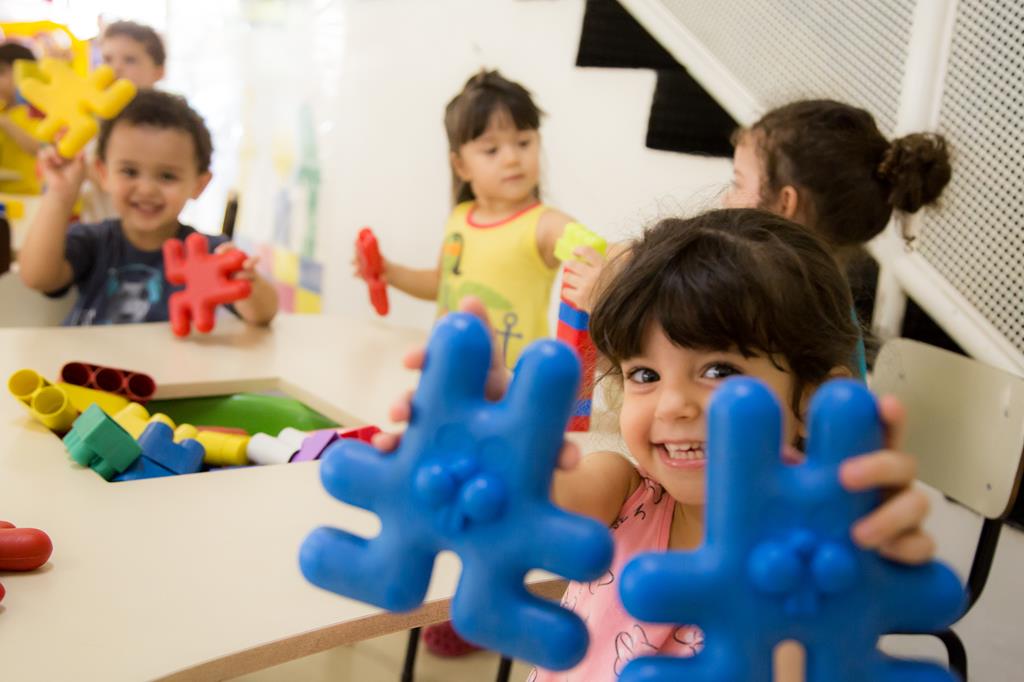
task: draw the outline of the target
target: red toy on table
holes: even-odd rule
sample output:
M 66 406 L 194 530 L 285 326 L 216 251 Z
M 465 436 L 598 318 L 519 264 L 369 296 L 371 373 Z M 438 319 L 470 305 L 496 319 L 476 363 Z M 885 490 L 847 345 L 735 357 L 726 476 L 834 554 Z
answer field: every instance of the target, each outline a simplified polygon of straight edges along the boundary
M 176 239 L 167 240 L 163 246 L 165 276 L 170 283 L 185 286 L 184 290 L 173 293 L 169 299 L 169 314 L 173 333 L 178 336 L 187 336 L 193 320 L 197 331 L 207 333 L 213 329 L 216 306 L 244 299 L 250 295 L 252 288 L 251 281 L 231 279 L 231 275 L 241 270 L 248 256 L 236 248 L 216 254 L 208 254 L 208 241 L 201 233 L 191 233 L 183 243 Z
M 52 542 L 45 532 L 32 528 L 17 528 L 11 523 L 4 521 L 0 521 L 0 571 L 31 571 L 45 564 L 52 552 Z M 0 601 L 5 595 L 4 588 L 0 584 Z
M 386 285 L 382 277 L 383 273 L 383 260 L 381 256 L 376 238 L 369 228 L 364 228 L 359 232 L 356 242 L 356 251 L 360 276 L 365 280 L 369 288 L 370 300 L 377 313 L 382 316 L 387 315 L 389 308 Z

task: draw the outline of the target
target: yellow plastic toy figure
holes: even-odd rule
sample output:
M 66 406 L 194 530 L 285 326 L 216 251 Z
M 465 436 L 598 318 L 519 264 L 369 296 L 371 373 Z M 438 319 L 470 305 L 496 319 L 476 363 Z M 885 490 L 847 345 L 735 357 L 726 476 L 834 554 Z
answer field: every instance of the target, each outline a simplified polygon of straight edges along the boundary
M 135 96 L 136 87 L 126 79 L 116 79 L 113 70 L 105 65 L 98 67 L 85 79 L 74 72 L 70 64 L 59 59 L 43 58 L 40 63 L 20 59 L 14 63 L 15 82 L 24 98 L 46 115 L 36 128 L 35 134 L 38 139 L 52 142 L 60 131 L 66 128 L 66 132 L 57 145 L 58 152 L 65 158 L 74 157 L 99 130 L 95 116 L 108 119 L 117 115 Z
M 554 250 L 555 257 L 564 262 L 577 259 L 572 252 L 576 248 L 582 246 L 589 246 L 604 256 L 607 248 L 606 240 L 577 222 L 570 222 L 565 225 L 563 233 L 556 243 Z

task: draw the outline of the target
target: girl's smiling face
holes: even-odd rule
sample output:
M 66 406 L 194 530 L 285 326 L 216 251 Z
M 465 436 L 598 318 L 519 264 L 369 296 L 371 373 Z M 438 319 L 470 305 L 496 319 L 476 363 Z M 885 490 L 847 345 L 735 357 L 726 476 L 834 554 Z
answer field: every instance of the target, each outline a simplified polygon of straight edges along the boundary
M 794 443 L 802 425 L 790 408 L 794 385 L 792 375 L 765 357 L 746 357 L 735 351 L 707 351 L 680 347 L 673 343 L 657 322 L 651 322 L 646 334 L 641 355 L 623 360 L 620 365 L 624 384 L 622 407 L 620 411 L 620 429 L 629 450 L 646 473 L 663 486 L 675 500 L 685 505 L 701 505 L 705 504 L 707 413 L 713 391 L 727 378 L 738 375 L 752 376 L 767 384 L 783 408 L 783 435 L 785 443 Z

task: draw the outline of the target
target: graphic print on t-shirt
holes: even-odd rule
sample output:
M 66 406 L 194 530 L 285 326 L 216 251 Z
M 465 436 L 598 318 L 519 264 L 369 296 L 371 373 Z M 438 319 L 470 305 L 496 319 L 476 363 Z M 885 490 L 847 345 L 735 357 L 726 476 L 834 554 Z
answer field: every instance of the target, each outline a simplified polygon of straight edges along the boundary
M 97 302 L 99 309 L 95 314 L 93 323 L 121 324 L 143 322 L 152 307 L 161 301 L 163 292 L 163 274 L 159 269 L 140 264 L 129 264 L 108 270 L 103 300 Z
M 440 305 L 440 314 L 445 314 L 458 309 L 459 301 L 468 296 L 479 298 L 488 311 L 495 337 L 501 344 L 501 356 L 507 367 L 510 343 L 523 338 L 519 317 L 510 301 L 492 288 L 475 281 L 464 279 L 458 282 L 456 287 L 452 283 L 452 277 L 462 275 L 460 268 L 465 252 L 465 244 L 463 236 L 458 233 L 452 233 L 447 237 L 442 249 Z

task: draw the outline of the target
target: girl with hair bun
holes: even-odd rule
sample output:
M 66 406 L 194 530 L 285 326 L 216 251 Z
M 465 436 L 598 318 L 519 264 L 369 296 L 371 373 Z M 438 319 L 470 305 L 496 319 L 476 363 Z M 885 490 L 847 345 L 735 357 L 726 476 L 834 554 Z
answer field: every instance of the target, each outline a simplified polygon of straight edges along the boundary
M 769 111 L 750 127 L 738 129 L 734 135 L 734 176 L 722 200 L 726 208 L 762 208 L 810 229 L 824 241 L 848 276 L 858 319 L 869 321 L 873 307 L 876 267 L 862 246 L 883 231 L 895 211 L 908 214 L 936 204 L 951 177 L 950 158 L 945 137 L 932 133 L 914 133 L 889 141 L 882 135 L 872 115 L 863 109 L 832 100 L 800 100 Z M 569 296 L 578 307 L 590 310 L 605 260 L 596 252 L 581 247 L 579 255 L 584 261 L 567 263 L 565 281 L 575 289 Z M 863 345 L 859 343 L 856 362 L 862 376 L 867 371 Z M 913 239 L 904 232 L 907 243 Z
M 895 210 L 909 214 L 936 203 L 952 174 L 946 141 L 940 134 L 914 133 L 889 141 L 881 133 L 869 112 L 840 102 L 828 100 L 802 100 L 771 110 L 750 127 L 738 130 L 734 137 L 734 178 L 724 202 L 727 207 L 756 207 L 766 209 L 811 228 L 830 245 L 842 263 L 854 247 L 858 247 L 881 233 Z

